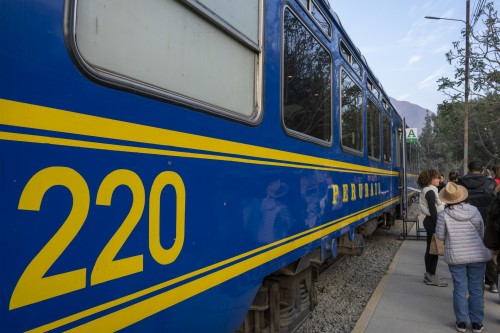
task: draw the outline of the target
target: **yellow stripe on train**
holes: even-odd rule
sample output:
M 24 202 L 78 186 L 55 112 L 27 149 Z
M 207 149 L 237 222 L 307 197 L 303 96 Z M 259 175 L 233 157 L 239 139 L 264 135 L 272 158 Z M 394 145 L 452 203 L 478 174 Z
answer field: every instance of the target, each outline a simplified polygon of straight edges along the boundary
M 239 156 L 249 163 L 277 165 L 284 163 L 288 166 L 301 167 L 348 172 L 353 172 L 395 176 L 399 174 L 394 171 L 353 164 L 253 145 L 164 129 L 121 121 L 50 108 L 36 105 L 0 99 L 0 124 L 33 129 L 80 135 L 138 143 L 199 150 L 211 153 L 227 154 Z M 26 135 L 26 142 L 52 143 L 57 144 L 70 143 L 64 139 L 30 136 L 30 141 Z M 72 140 L 70 146 L 93 148 L 81 140 Z M 112 149 L 112 146 L 121 147 L 120 151 L 128 151 L 121 146 L 97 143 L 95 145 Z M 139 150 L 143 152 L 149 149 L 131 147 L 129 151 Z M 238 158 L 223 156 L 221 160 L 237 160 Z M 255 158 L 269 160 L 267 161 L 254 161 Z M 208 158 L 208 155 L 199 154 L 201 158 Z M 22 137 L 18 136 L 16 141 L 23 141 Z M 5 135 L 1 138 L 8 140 Z

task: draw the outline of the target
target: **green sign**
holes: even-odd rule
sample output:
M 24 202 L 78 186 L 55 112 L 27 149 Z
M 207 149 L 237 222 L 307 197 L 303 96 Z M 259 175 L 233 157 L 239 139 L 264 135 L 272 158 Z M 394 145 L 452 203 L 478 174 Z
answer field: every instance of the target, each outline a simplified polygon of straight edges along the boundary
M 417 128 L 407 128 L 406 131 L 406 142 L 409 143 L 414 143 L 418 142 L 417 132 Z

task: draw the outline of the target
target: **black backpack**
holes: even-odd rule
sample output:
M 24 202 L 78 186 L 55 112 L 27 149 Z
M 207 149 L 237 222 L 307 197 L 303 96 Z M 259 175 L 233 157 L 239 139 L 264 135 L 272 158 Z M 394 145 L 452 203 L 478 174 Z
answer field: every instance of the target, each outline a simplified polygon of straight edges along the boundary
M 476 189 L 468 189 L 468 194 L 467 201 L 472 205 L 478 207 L 489 207 L 494 197 L 494 189 L 493 191 L 488 188 L 489 187 L 484 186 L 484 187 Z

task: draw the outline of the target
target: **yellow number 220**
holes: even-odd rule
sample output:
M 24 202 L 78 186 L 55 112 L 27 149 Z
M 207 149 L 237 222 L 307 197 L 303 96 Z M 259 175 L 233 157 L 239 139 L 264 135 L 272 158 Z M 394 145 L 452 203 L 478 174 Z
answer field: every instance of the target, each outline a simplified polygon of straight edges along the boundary
M 9 309 L 15 309 L 85 288 L 87 269 L 82 268 L 50 276 L 44 276 L 76 236 L 86 220 L 90 206 L 89 188 L 84 178 L 72 168 L 54 166 L 42 170 L 35 174 L 28 182 L 21 195 L 18 210 L 39 211 L 44 196 L 48 190 L 55 186 L 63 186 L 70 191 L 73 201 L 70 213 L 60 228 L 28 265 L 19 279 L 11 297 Z M 103 180 L 97 194 L 96 205 L 110 206 L 113 193 L 118 186 L 124 185 L 130 189 L 133 195 L 132 205 L 128 215 L 97 258 L 91 274 L 90 284 L 94 285 L 143 271 L 143 254 L 121 259 L 115 259 L 117 254 L 141 218 L 146 202 L 144 186 L 139 176 L 130 170 L 119 169 L 112 172 Z M 164 265 L 173 262 L 179 255 L 184 242 L 185 222 L 185 188 L 181 177 L 174 172 L 166 171 L 158 175 L 152 185 L 150 196 L 149 246 L 152 257 L 160 264 Z M 176 193 L 176 208 L 175 239 L 171 248 L 166 250 L 162 247 L 159 233 L 160 197 L 163 189 L 170 184 Z

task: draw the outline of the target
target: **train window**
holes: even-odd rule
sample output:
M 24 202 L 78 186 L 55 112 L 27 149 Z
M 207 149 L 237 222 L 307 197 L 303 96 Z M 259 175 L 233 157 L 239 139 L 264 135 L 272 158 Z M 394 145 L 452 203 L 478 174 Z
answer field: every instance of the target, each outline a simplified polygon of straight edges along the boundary
M 299 0 L 302 5 L 310 12 L 315 22 L 326 35 L 326 36 L 331 37 L 332 35 L 332 28 L 331 24 L 315 2 L 311 0 Z
M 341 140 L 343 147 L 345 147 L 360 152 L 363 150 L 363 98 L 361 89 L 343 68 L 341 72 L 340 92 L 341 96 L 340 106 L 341 126 Z
M 389 115 L 392 115 L 393 107 L 389 104 L 385 98 L 384 97 L 382 101 L 383 107 L 386 111 L 387 111 Z
M 382 123 L 383 129 L 383 157 L 385 162 L 390 163 L 392 162 L 392 126 L 390 118 L 386 115 L 383 115 L 383 125 Z
M 368 78 L 367 79 L 367 86 L 370 92 L 375 96 L 377 100 L 380 98 L 380 93 L 378 89 L 373 82 L 373 81 Z
M 376 104 L 372 100 L 368 98 L 367 101 L 367 140 L 368 156 L 375 159 L 380 160 L 380 112 Z
M 390 104 L 388 107 L 388 110 L 387 110 L 390 116 L 391 114 L 392 116 L 393 108 Z
M 325 16 L 314 2 L 315 1 L 312 1 L 310 10 L 312 15 L 316 21 L 317 23 L 326 35 L 331 37 L 332 35 L 332 30 L 330 22 L 329 22 Z
M 382 103 L 384 110 L 387 110 L 388 108 L 388 104 L 386 100 L 384 99 L 383 98 Z
M 349 64 L 351 63 L 352 55 L 350 51 L 351 50 L 348 50 L 344 43 L 341 40 L 340 47 L 340 51 L 342 56 Z
M 172 1 L 157 0 L 133 1 L 90 0 L 75 2 L 71 38 L 72 48 L 81 66 L 95 77 L 128 89 L 155 96 L 200 109 L 220 113 L 249 122 L 257 122 L 261 105 L 262 70 L 260 33 L 262 0 L 242 1 L 219 0 L 215 1 L 202 0 Z
M 228 23 L 225 28 L 233 27 L 256 45 L 258 45 L 259 33 L 258 25 L 259 15 L 259 1 L 245 1 L 223 0 L 184 0 L 212 17 L 214 13 L 217 21 L 217 17 L 222 18 L 221 24 Z
M 284 13 L 284 41 L 283 64 L 284 68 L 283 87 L 283 110 L 284 124 L 287 129 L 324 141 L 331 141 L 331 57 L 329 53 L 297 17 L 287 8 Z
M 342 40 L 340 43 L 340 52 L 343 57 L 348 63 L 352 69 L 353 69 L 360 78 L 362 77 L 362 68 L 360 64 L 355 58 L 352 54 L 352 53 Z
M 353 58 L 352 63 L 351 65 L 353 69 L 361 79 L 362 75 L 362 68 L 358 61 Z

